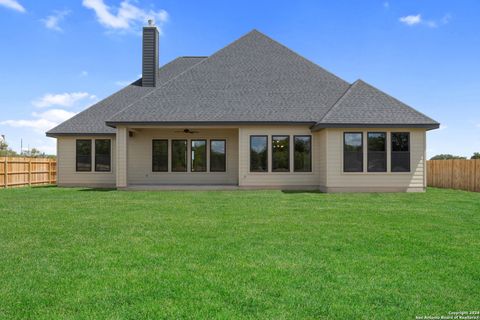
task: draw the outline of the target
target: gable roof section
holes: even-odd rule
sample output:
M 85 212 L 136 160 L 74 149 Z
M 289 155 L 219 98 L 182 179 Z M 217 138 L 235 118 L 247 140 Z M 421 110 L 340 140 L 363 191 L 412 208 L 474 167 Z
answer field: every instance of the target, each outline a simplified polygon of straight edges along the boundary
M 298 122 L 315 124 L 322 118 L 332 105 L 348 89 L 348 83 L 295 53 L 289 49 L 259 32 L 254 30 L 166 83 L 107 120 L 107 124 L 113 125 L 121 123 L 190 123 L 201 122 L 218 123 L 265 122 Z
M 334 127 L 375 126 L 386 126 L 395 127 L 408 126 L 413 127 L 438 128 L 439 124 L 435 121 L 405 104 L 361 80 L 356 80 L 346 92 L 333 106 L 321 120 L 316 124 L 314 128 Z
M 66 135 L 70 134 L 74 135 L 83 134 L 87 135 L 92 134 L 115 134 L 115 129 L 106 125 L 105 122 L 108 118 L 149 93 L 156 88 L 150 87 L 142 87 L 142 81 L 139 79 L 115 93 L 69 119 L 47 132 L 47 136 Z M 198 63 L 207 57 L 180 57 L 159 68 L 160 81 L 164 83 Z

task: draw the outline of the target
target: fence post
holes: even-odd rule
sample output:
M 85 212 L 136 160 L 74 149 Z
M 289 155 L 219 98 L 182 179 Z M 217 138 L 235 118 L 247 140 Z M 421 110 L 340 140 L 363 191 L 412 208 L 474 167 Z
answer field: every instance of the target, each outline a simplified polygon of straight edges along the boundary
M 4 169 L 4 187 L 7 188 L 8 186 L 8 158 L 9 157 L 5 156 Z
M 51 184 L 51 159 L 48 159 L 48 184 Z
M 476 191 L 477 174 L 478 174 L 476 170 L 476 161 L 478 160 L 473 159 L 473 190 L 471 191 Z

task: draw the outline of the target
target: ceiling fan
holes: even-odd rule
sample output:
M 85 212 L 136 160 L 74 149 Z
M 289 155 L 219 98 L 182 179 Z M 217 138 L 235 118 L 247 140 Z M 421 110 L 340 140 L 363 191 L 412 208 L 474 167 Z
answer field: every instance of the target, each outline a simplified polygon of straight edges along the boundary
M 177 133 L 186 133 L 184 134 L 191 133 L 189 134 L 199 133 L 199 131 L 189 130 L 191 129 L 186 128 L 186 129 L 178 131 L 174 131 Z

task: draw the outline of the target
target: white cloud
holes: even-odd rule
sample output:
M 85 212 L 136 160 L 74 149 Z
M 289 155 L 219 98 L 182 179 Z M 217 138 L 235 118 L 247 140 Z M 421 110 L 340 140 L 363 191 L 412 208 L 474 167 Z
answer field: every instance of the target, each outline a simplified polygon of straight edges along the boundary
M 39 151 L 44 152 L 49 155 L 55 155 L 56 153 L 56 139 L 49 139 L 44 142 L 44 141 L 37 140 L 35 145 L 34 147 L 39 150 Z
M 119 8 L 113 8 L 106 5 L 103 0 L 83 0 L 83 6 L 90 9 L 94 10 L 98 20 L 102 25 L 110 29 L 121 30 L 129 30 L 133 28 L 146 23 L 148 19 L 152 19 L 156 21 L 157 27 L 161 27 L 168 19 L 168 13 L 164 10 L 155 11 L 151 9 L 147 11 L 132 4 L 131 4 L 129 0 L 123 0 L 120 4 Z
M 46 18 L 41 20 L 44 24 L 46 28 L 57 31 L 63 31 L 63 30 L 59 25 L 60 22 L 65 19 L 65 17 L 71 12 L 68 10 L 65 10 L 61 11 L 54 11 L 54 14 L 51 15 L 46 17 Z
M 34 119 L 22 120 L 7 120 L 0 122 L 0 124 L 18 128 L 29 128 L 34 130 L 40 133 L 43 133 L 75 115 L 76 113 L 60 109 L 53 109 L 40 113 L 32 112 Z
M 88 71 L 82 70 L 84 71 L 81 71 L 80 75 L 81 77 L 85 77 L 88 76 Z
M 23 13 L 24 12 L 26 12 L 25 8 L 17 1 L 15 0 L 0 0 L 0 5 Z
M 402 17 L 399 18 L 399 21 L 409 26 L 420 25 L 424 25 L 431 28 L 436 28 L 441 25 L 444 25 L 450 22 L 451 18 L 451 14 L 446 14 L 440 19 L 438 21 L 434 20 L 425 20 L 423 19 L 421 14 L 416 14 L 418 15 L 410 15 Z
M 32 102 L 33 105 L 40 108 L 48 107 L 56 105 L 67 107 L 72 107 L 76 102 L 89 98 L 87 99 L 95 100 L 97 97 L 86 92 L 72 92 L 74 93 L 50 94 L 46 94 L 42 97 Z
M 416 14 L 418 15 L 410 15 L 402 17 L 399 18 L 399 21 L 407 25 L 412 26 L 418 24 L 422 22 L 421 14 Z
M 383 7 L 387 9 L 391 6 L 390 5 L 388 1 L 384 1 L 386 2 L 383 2 Z
M 34 112 L 31 114 L 35 117 L 45 119 L 49 121 L 56 122 L 62 122 L 72 117 L 76 113 L 60 109 L 51 109 L 41 113 Z

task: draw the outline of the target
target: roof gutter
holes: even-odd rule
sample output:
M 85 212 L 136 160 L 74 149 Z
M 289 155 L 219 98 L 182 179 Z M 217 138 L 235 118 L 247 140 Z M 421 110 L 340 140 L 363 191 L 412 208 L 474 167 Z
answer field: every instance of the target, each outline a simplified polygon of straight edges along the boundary
M 47 132 L 46 135 L 47 137 L 58 138 L 56 137 L 67 136 L 114 136 L 117 134 L 115 133 L 89 133 L 85 132 L 73 133 L 51 133 Z
M 166 122 L 158 121 L 137 121 L 139 122 L 131 121 L 106 121 L 106 125 L 110 127 L 115 128 L 119 125 L 125 125 L 129 126 L 136 125 L 159 125 L 163 126 L 196 125 L 300 125 L 311 126 L 315 125 L 315 122 L 311 122 L 279 121 L 164 121 Z
M 322 129 L 329 128 L 423 128 L 429 130 L 438 129 L 440 125 L 439 123 L 419 124 L 369 124 L 361 123 L 363 124 L 355 123 L 318 123 L 311 127 L 311 131 L 318 131 Z

